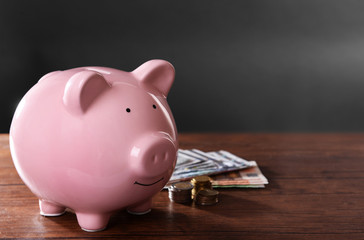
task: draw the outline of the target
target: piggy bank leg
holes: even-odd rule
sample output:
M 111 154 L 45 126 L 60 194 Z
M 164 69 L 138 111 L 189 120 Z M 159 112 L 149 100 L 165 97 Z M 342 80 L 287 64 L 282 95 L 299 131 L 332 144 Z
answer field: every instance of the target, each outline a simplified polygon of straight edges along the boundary
M 150 212 L 151 211 L 152 199 L 148 199 L 148 200 L 137 205 L 129 206 L 131 207 L 127 208 L 128 213 L 136 215 L 142 215 Z
M 111 214 L 107 213 L 84 213 L 76 212 L 77 219 L 79 224 L 82 229 L 83 230 L 89 232 L 94 232 L 101 231 L 105 229 L 108 223 Z
M 39 200 L 40 214 L 44 216 L 59 216 L 65 213 L 65 207 L 54 204 L 44 200 Z

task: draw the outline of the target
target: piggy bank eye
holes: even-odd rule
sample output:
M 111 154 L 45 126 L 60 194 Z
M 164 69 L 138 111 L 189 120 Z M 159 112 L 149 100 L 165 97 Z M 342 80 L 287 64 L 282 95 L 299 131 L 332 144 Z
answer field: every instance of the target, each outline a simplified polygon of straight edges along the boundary
M 126 112 L 130 113 L 131 111 L 131 109 L 130 108 L 126 108 Z
M 156 109 L 157 108 L 156 105 L 153 104 L 153 108 Z

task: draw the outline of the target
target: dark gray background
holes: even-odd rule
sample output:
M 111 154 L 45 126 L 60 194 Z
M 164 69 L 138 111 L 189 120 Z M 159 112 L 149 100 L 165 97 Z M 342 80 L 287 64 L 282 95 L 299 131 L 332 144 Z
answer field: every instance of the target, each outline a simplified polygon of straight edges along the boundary
M 176 68 L 176 79 L 168 98 L 180 131 L 247 131 L 252 132 L 271 131 L 324 131 L 364 131 L 364 1 L 342 0 L 307 0 L 303 1 L 281 0 L 245 0 L 227 1 L 215 0 L 151 1 L 27 1 L 0 1 L 0 132 L 8 132 L 11 119 L 17 103 L 25 93 L 44 74 L 51 71 L 89 65 L 106 66 L 130 71 L 149 59 L 159 58 L 170 61 Z

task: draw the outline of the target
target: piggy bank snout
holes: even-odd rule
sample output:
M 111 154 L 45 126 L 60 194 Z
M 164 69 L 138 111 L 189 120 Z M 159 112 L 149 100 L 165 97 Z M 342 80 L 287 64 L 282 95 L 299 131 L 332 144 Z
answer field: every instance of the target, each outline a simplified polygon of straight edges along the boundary
M 144 136 L 137 140 L 131 150 L 130 155 L 130 163 L 131 167 L 136 174 L 145 177 L 152 177 L 157 176 L 163 173 L 173 166 L 173 162 L 175 161 L 177 149 L 175 144 L 168 135 L 161 133 L 155 134 Z

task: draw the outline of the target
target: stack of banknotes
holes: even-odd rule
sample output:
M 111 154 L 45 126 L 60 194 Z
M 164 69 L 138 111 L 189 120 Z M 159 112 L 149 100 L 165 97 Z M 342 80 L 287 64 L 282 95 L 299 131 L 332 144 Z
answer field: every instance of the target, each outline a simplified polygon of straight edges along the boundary
M 255 161 L 249 161 L 223 150 L 211 152 L 206 152 L 196 149 L 184 150 L 179 148 L 176 166 L 167 186 L 175 182 L 184 181 L 189 180 L 197 176 L 208 175 L 213 180 L 212 184 L 214 188 L 264 188 L 268 182 L 267 178 L 263 175 Z

